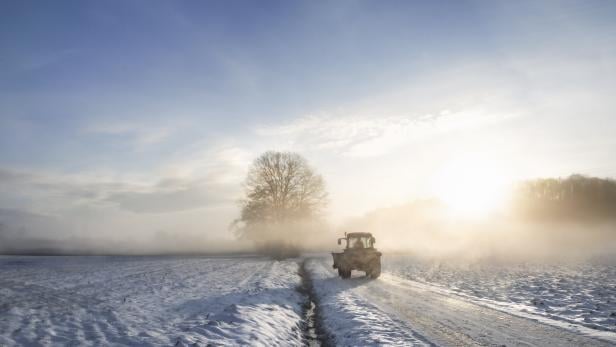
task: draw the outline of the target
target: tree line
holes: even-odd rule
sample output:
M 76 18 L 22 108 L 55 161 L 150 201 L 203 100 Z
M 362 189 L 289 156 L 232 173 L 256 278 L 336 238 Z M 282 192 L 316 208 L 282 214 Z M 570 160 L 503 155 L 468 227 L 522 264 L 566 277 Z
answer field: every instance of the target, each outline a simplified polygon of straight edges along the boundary
M 530 220 L 574 222 L 599 222 L 616 221 L 616 181 L 612 179 L 591 177 L 576 174 L 565 178 L 548 178 L 525 181 L 518 186 L 514 193 L 513 206 L 515 212 L 519 215 Z

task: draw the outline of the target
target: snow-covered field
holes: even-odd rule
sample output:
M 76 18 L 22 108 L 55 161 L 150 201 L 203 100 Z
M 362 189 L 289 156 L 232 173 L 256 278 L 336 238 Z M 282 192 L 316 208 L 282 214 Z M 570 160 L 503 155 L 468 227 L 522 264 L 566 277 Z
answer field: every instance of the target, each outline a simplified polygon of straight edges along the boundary
M 616 264 L 606 260 L 602 261 L 552 264 L 528 263 L 461 262 L 457 261 L 429 261 L 402 255 L 385 255 L 384 260 L 384 271 L 407 279 L 436 285 L 457 294 L 473 299 L 480 299 L 485 302 L 551 319 L 577 324 L 597 330 L 616 332 Z
M 331 260 L 326 256 L 315 256 L 308 260 L 307 267 L 313 278 L 313 286 L 319 300 L 318 305 L 327 331 L 337 345 L 352 346 L 364 344 L 462 346 L 476 345 L 517 346 L 612 346 L 616 344 L 616 335 L 613 331 L 592 329 L 576 322 L 567 323 L 528 312 L 523 312 L 515 305 L 507 302 L 504 307 L 488 304 L 478 296 L 460 295 L 443 284 L 437 285 L 411 276 L 410 269 L 421 272 L 424 266 L 409 257 L 383 257 L 385 271 L 378 280 L 367 279 L 362 272 L 355 272 L 350 280 L 339 279 L 331 267 Z M 435 277 L 453 275 L 433 269 Z M 485 288 L 487 284 L 478 279 L 474 284 L 478 288 Z M 460 272 L 460 281 L 464 282 L 465 274 Z M 584 284 L 580 283 L 578 288 L 582 290 Z M 498 270 L 490 275 L 498 276 Z
M 331 255 L 321 254 L 283 261 L 248 256 L 210 257 L 38 257 L 0 256 L 0 346 L 89 346 L 216 346 L 221 345 L 282 346 L 319 345 L 311 331 L 310 297 L 316 302 L 316 334 L 322 337 L 321 341 L 340 346 L 388 345 L 421 346 L 498 345 L 517 346 L 615 346 L 614 317 L 610 317 L 614 302 L 614 268 L 608 265 L 542 266 L 468 265 L 421 262 L 406 256 L 384 256 L 384 274 L 376 280 L 370 280 L 357 271 L 349 280 L 339 279 L 331 267 Z M 302 286 L 301 274 L 311 278 Z
M 300 282 L 297 261 L 277 262 L 260 258 L 244 257 L 226 258 L 222 257 L 18 257 L 0 257 L 0 346 L 11 345 L 29 346 L 46 345 L 123 345 L 138 346 L 161 345 L 165 346 L 184 345 L 261 345 L 265 346 L 302 344 L 302 309 L 305 299 L 296 289 Z

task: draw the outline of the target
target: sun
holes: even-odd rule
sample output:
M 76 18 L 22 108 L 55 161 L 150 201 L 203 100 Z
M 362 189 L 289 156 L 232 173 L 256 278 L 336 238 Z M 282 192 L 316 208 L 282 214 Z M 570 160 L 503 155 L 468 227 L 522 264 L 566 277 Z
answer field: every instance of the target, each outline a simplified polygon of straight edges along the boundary
M 434 177 L 432 191 L 437 198 L 446 204 L 452 214 L 462 217 L 483 217 L 502 208 L 505 202 L 509 189 L 508 179 L 502 170 L 503 166 L 496 162 L 476 156 L 462 156 L 454 159 L 443 166 Z

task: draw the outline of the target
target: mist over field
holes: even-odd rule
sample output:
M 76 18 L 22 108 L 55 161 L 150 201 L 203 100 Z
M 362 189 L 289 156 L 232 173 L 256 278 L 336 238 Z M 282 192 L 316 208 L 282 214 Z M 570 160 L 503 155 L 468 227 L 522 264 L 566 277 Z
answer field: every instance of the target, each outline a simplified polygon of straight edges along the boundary
M 503 208 L 481 215 L 460 215 L 444 202 L 435 198 L 411 202 L 401 205 L 376 209 L 365 214 L 345 219 L 337 227 L 323 219 L 306 218 L 296 221 L 259 224 L 254 239 L 241 238 L 232 228 L 222 229 L 219 235 L 211 236 L 199 231 L 182 230 L 126 233 L 121 230 L 116 234 L 103 232 L 87 235 L 70 230 L 56 218 L 5 209 L 0 210 L 0 247 L 2 253 L 51 254 L 215 254 L 259 251 L 263 247 L 293 247 L 303 251 L 319 252 L 337 249 L 336 240 L 346 232 L 371 232 L 377 237 L 377 248 L 389 253 L 400 253 L 435 259 L 492 260 L 538 261 L 579 260 L 598 258 L 613 258 L 616 253 L 616 224 L 612 212 L 614 208 L 614 181 L 579 176 L 558 180 L 534 180 L 520 184 L 515 198 L 511 197 Z M 553 192 L 549 193 L 543 188 L 534 188 L 533 192 L 541 191 L 541 197 L 522 190 L 544 182 L 551 183 Z M 591 185 L 586 191 L 571 189 L 576 183 L 579 187 Z M 568 196 L 560 191 L 570 192 Z
M 386 0 L 80 1 L 0 0 L 0 346 L 460 346 L 616 346 L 616 0 L 448 0 L 430 1 Z
M 538 223 L 505 216 L 496 216 L 480 220 L 470 220 L 448 215 L 447 208 L 435 201 L 424 201 L 397 207 L 381 209 L 349 222 L 345 230 L 371 232 L 378 236 L 378 247 L 384 250 L 397 253 L 408 253 L 430 258 L 461 258 L 467 260 L 539 260 L 580 259 L 604 256 L 613 256 L 616 249 L 615 223 L 609 222 L 596 224 L 551 222 Z
M 616 249 L 616 220 L 613 215 L 616 210 L 616 182 L 611 179 L 602 179 L 573 175 L 564 179 L 540 179 L 521 182 L 508 194 L 506 203 L 482 215 L 462 215 L 439 200 L 425 200 L 394 207 L 378 209 L 348 223 L 348 229 L 371 232 L 380 236 L 380 247 L 399 252 L 409 252 L 426 257 L 463 258 L 471 260 L 484 258 L 496 260 L 533 260 L 584 259 L 600 257 L 614 257 Z M 461 199 L 468 199 L 467 204 L 472 204 L 474 197 L 470 195 Z

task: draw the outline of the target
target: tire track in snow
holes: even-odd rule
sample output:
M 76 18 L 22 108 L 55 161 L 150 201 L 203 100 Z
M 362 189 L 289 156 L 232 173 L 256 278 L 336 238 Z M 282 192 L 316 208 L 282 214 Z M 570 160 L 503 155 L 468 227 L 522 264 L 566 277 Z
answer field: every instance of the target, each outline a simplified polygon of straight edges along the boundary
M 430 286 L 403 279 L 386 273 L 376 280 L 354 277 L 346 285 L 335 283 L 341 281 L 329 267 L 331 261 L 327 258 L 321 257 L 313 261 L 313 271 L 329 277 L 330 287 L 334 287 L 334 295 L 338 296 L 339 306 L 365 303 L 367 307 L 365 312 L 357 312 L 359 318 L 371 315 L 371 306 L 376 307 L 394 320 L 404 321 L 409 329 L 433 343 L 440 346 L 614 346 L 613 343 L 580 334 L 536 321 L 486 307 L 445 293 L 433 290 Z M 325 295 L 332 296 L 331 289 L 325 288 Z M 335 294 L 335 290 L 341 290 L 349 294 Z M 415 343 L 412 341 L 406 341 L 407 345 Z
M 299 274 L 302 280 L 302 284 L 299 290 L 307 299 L 304 309 L 304 332 L 306 345 L 310 347 L 325 347 L 334 346 L 332 337 L 323 326 L 323 318 L 322 313 L 320 310 L 317 295 L 315 291 L 310 273 L 307 268 L 308 259 L 303 259 L 299 267 Z
M 341 279 L 331 270 L 331 266 L 322 259 L 311 259 L 307 260 L 307 268 L 311 276 L 318 303 L 319 310 L 322 314 L 322 325 L 332 338 L 334 344 L 338 346 L 354 346 L 377 345 L 400 346 L 427 346 L 432 345 L 426 339 L 408 327 L 406 323 L 389 314 L 359 295 L 356 289 L 373 280 L 364 277 L 345 280 Z

